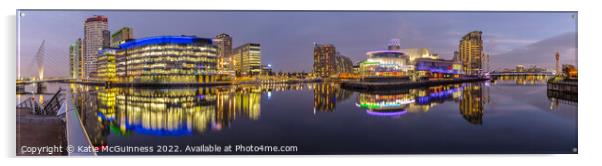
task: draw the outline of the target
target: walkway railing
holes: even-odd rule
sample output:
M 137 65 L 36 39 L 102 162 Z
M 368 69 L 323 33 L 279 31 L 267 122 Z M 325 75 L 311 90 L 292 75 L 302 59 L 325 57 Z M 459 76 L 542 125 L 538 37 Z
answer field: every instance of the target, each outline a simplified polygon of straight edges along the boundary
M 37 115 L 56 115 L 58 110 L 61 108 L 61 104 L 64 100 L 63 94 L 62 93 L 63 89 L 59 88 L 59 90 L 55 93 L 51 99 L 42 103 L 38 103 L 35 99 L 36 98 L 32 97 L 18 104 L 16 108 L 29 109 L 31 110 L 32 114 Z

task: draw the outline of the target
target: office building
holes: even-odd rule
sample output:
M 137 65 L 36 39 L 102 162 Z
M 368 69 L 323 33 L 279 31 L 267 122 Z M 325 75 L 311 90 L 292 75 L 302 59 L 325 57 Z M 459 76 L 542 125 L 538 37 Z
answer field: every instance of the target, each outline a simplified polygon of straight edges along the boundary
M 261 70 L 261 74 L 266 75 L 271 75 L 275 74 L 273 73 L 271 64 L 263 65 L 262 63 L 261 67 L 262 71 Z
M 92 17 L 87 18 L 84 24 L 83 57 L 83 78 L 90 78 L 91 74 L 96 71 L 97 67 L 96 66 L 97 56 L 98 50 L 102 48 L 103 44 L 103 31 L 108 30 L 108 18 L 105 16 L 99 16 L 97 15 Z
M 116 48 L 117 47 L 124 42 L 131 39 L 134 39 L 133 33 L 133 29 L 129 27 L 123 27 L 111 35 L 111 42 L 110 47 Z
M 97 59 L 97 70 L 96 77 L 101 80 L 114 82 L 117 81 L 116 66 L 116 57 L 115 57 L 117 49 L 113 48 L 109 48 L 107 47 L 99 51 Z
M 116 75 L 120 81 L 124 81 L 138 83 L 207 83 L 221 80 L 216 74 L 217 70 L 216 65 L 217 62 L 216 57 L 217 47 L 213 45 L 211 39 L 201 38 L 193 36 L 158 36 L 126 41 L 125 43 L 121 44 L 119 48 L 115 50 Z
M 248 43 L 238 47 L 233 50 L 231 55 L 232 57 L 233 66 L 234 70 L 238 76 L 251 76 L 260 74 L 262 69 L 261 66 L 261 49 L 260 44 L 256 43 Z
M 411 64 L 415 64 L 415 60 L 419 58 L 427 58 L 432 59 L 436 59 L 440 58 L 435 54 L 432 54 L 429 49 L 425 48 L 406 48 L 404 49 L 400 49 L 404 54 L 408 56 L 410 65 Z
M 234 71 L 232 61 L 232 38 L 229 34 L 222 33 L 213 38 L 213 42 L 217 47 L 218 66 L 218 70 L 219 72 L 224 74 L 233 75 Z
M 480 75 L 482 72 L 482 65 L 484 53 L 483 52 L 483 42 L 481 37 L 482 33 L 481 31 L 473 31 L 464 36 L 461 40 L 459 46 L 459 56 L 461 60 L 463 65 L 463 69 L 466 75 Z
M 336 74 L 336 58 L 335 60 L 336 53 L 336 49 L 334 45 L 330 44 L 319 44 L 315 43 L 314 46 L 314 51 L 313 55 L 314 59 L 313 67 L 313 71 L 317 76 L 324 77 L 328 77 L 331 75 Z

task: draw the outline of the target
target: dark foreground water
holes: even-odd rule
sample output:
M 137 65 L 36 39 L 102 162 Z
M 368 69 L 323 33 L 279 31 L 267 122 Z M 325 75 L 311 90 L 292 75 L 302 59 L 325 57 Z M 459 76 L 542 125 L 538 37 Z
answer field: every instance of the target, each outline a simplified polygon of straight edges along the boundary
M 100 152 L 99 155 L 142 154 L 365 154 L 482 153 L 577 153 L 577 103 L 558 99 L 547 94 L 544 79 L 499 80 L 492 82 L 469 83 L 425 88 L 384 92 L 362 93 L 344 90 L 334 83 L 263 85 L 251 85 L 209 88 L 178 88 L 166 89 L 110 88 L 63 84 L 69 91 L 92 144 L 101 148 L 113 147 L 113 151 L 138 151 L 130 153 L 114 153 Z M 210 145 L 220 146 L 222 152 L 208 153 L 217 149 L 207 148 Z M 268 150 L 266 146 L 276 146 L 280 151 Z M 230 144 L 233 151 L 224 152 Z M 140 152 L 150 150 L 154 153 Z

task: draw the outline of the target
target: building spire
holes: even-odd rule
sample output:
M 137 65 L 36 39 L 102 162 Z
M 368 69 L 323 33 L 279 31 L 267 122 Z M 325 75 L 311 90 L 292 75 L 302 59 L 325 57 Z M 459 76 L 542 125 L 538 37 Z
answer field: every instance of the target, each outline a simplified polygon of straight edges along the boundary
M 555 56 L 555 67 L 556 73 L 557 75 L 561 73 L 560 68 L 560 61 L 559 63 L 560 59 L 560 55 L 558 51 L 556 51 Z

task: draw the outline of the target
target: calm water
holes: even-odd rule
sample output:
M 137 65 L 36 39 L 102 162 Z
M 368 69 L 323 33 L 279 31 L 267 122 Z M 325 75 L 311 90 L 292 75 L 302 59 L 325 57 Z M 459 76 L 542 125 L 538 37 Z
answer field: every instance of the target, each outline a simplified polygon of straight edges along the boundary
M 469 83 L 417 89 L 370 93 L 355 92 L 342 89 L 335 83 L 324 83 L 281 85 L 253 85 L 207 88 L 147 89 L 135 88 L 110 88 L 62 84 L 70 93 L 89 136 L 93 146 L 111 145 L 134 146 L 176 145 L 182 152 L 187 145 L 258 145 L 297 146 L 297 152 L 236 153 L 241 154 L 352 154 L 395 153 L 405 154 L 438 153 L 572 153 L 577 146 L 577 103 L 556 99 L 547 95 L 544 78 L 502 78 L 494 82 Z M 176 154 L 210 154 L 181 152 Z

